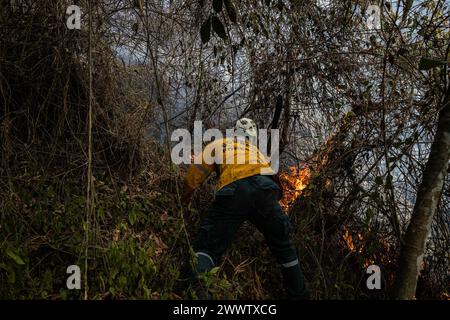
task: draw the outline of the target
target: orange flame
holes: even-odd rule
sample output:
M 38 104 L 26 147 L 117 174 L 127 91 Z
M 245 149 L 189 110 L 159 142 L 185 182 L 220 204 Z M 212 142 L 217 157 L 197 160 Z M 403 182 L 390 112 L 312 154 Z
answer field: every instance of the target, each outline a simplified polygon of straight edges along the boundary
M 347 246 L 349 250 L 353 252 L 356 251 L 356 248 L 353 242 L 353 240 L 352 236 L 348 230 L 346 228 L 343 235 L 344 242 L 345 241 Z
M 366 245 L 363 242 L 364 238 L 362 234 L 361 233 L 357 233 L 355 239 L 355 241 L 351 233 L 345 225 L 344 227 L 344 232 L 342 236 L 346 244 L 348 249 L 352 252 L 357 252 L 360 254 L 362 254 Z M 370 261 L 366 259 L 366 264 L 369 265 Z
M 291 206 L 295 203 L 295 201 L 302 193 L 302 192 L 307 186 L 310 180 L 311 172 L 309 168 L 304 166 L 303 170 L 296 166 L 289 167 L 289 171 L 283 172 L 280 175 L 280 179 L 283 186 L 283 197 L 280 201 L 280 204 L 284 211 L 287 212 Z

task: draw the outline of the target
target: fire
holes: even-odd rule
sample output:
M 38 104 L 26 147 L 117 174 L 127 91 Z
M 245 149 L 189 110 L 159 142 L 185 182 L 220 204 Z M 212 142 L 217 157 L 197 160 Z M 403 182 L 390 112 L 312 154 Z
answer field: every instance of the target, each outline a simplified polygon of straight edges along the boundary
M 280 202 L 280 205 L 286 213 L 293 204 L 294 204 L 296 199 L 301 195 L 303 190 L 307 187 L 311 176 L 311 172 L 309 168 L 305 167 L 301 169 L 296 166 L 291 166 L 288 171 L 286 171 L 280 174 L 280 179 L 282 183 L 283 187 L 283 197 Z
M 352 252 L 357 252 L 360 254 L 362 254 L 366 245 L 363 242 L 364 238 L 362 234 L 358 232 L 356 235 L 355 240 L 354 239 L 351 233 L 345 225 L 344 228 L 344 232 L 342 236 L 342 237 L 345 242 L 348 249 Z M 365 262 L 368 263 L 368 261 Z
M 352 236 L 348 230 L 349 229 L 345 229 L 343 236 L 344 241 L 346 242 L 347 246 L 350 251 L 354 252 L 356 249 L 355 245 L 354 245 Z

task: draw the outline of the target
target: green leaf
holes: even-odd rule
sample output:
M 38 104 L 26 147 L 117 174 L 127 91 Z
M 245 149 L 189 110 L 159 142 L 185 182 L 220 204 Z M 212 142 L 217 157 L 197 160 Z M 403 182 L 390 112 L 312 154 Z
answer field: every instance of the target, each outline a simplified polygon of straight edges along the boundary
M 211 269 L 208 273 L 212 275 L 213 275 L 217 274 L 220 269 L 219 267 L 215 267 Z
M 220 13 L 222 11 L 223 5 L 223 0 L 213 0 L 213 8 L 216 13 Z
M 105 218 L 104 209 L 105 208 L 101 207 L 98 209 L 98 216 L 102 219 L 104 219 Z
M 227 37 L 224 25 L 222 23 L 218 17 L 217 16 L 213 16 L 211 21 L 212 23 L 212 27 L 215 33 L 221 38 L 225 40 Z
M 202 43 L 206 43 L 209 42 L 211 35 L 211 17 L 208 17 L 203 23 L 200 30 L 201 37 Z
M 447 64 L 447 63 L 448 62 L 430 58 L 422 57 L 419 63 L 419 70 L 427 70 Z
M 12 259 L 19 265 L 24 265 L 25 263 L 22 259 L 21 257 L 14 253 L 11 249 L 7 249 L 6 252 L 7 255 Z
M 133 206 L 133 208 L 129 215 L 129 221 L 132 227 L 134 225 L 137 219 L 137 216 L 135 208 Z
M 234 23 L 238 22 L 237 21 L 237 13 L 235 8 L 231 0 L 225 0 L 225 6 L 229 19 Z
M 135 245 L 134 240 L 130 239 L 129 243 L 128 241 L 129 251 L 133 257 L 135 254 Z

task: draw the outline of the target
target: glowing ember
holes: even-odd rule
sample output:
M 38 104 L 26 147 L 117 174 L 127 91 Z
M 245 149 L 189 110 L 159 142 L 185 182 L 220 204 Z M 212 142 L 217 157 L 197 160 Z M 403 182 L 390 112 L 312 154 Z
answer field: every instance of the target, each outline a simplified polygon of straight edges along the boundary
M 367 269 L 369 266 L 374 264 L 376 262 L 372 259 L 366 259 L 366 261 L 364 263 L 364 269 Z
M 307 167 L 301 169 L 296 166 L 292 166 L 289 168 L 289 172 L 284 172 L 280 174 L 280 179 L 283 186 L 283 197 L 280 201 L 280 204 L 284 211 L 287 212 L 291 206 L 295 203 L 295 201 L 302 193 L 302 192 L 307 186 L 309 182 L 311 174 L 310 169 Z

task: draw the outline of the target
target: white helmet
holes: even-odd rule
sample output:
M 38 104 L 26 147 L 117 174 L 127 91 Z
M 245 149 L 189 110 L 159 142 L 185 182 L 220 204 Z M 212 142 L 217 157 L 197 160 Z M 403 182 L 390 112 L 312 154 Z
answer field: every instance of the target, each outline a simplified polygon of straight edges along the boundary
M 254 137 L 257 137 L 257 127 L 254 121 L 248 118 L 241 118 L 236 122 L 235 127 L 235 131 L 241 131 L 246 135 Z

